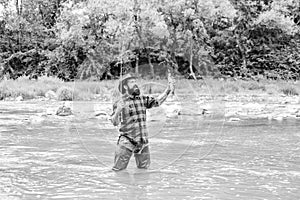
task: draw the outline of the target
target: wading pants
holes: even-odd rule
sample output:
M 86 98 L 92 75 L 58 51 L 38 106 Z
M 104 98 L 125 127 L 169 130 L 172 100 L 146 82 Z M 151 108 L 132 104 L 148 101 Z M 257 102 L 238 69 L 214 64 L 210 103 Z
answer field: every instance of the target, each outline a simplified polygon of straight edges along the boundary
M 112 169 L 116 171 L 122 170 L 127 168 L 127 166 L 133 153 L 132 150 L 129 149 L 122 145 L 118 144 L 116 148 L 115 156 L 114 161 L 114 165 Z M 149 146 L 147 145 L 138 153 L 134 153 L 135 158 L 137 167 L 143 169 L 147 169 L 150 165 L 150 155 Z

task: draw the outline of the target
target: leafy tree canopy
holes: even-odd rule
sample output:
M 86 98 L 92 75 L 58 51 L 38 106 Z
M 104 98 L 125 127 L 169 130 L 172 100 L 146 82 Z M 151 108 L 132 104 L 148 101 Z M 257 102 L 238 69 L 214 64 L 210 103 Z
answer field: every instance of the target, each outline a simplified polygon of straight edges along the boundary
M 56 76 L 67 81 L 92 78 L 96 79 L 113 78 L 128 70 L 139 72 L 139 66 L 146 63 L 149 67 L 150 75 L 154 78 L 157 68 L 169 67 L 177 73 L 187 77 L 197 78 L 197 76 L 216 76 L 246 78 L 265 77 L 275 79 L 299 79 L 300 61 L 298 53 L 300 49 L 300 2 L 296 0 L 149 0 L 15 0 L 8 1 L 0 0 L 0 75 L 15 78 L 25 74 L 33 78 L 37 78 L 44 74 Z

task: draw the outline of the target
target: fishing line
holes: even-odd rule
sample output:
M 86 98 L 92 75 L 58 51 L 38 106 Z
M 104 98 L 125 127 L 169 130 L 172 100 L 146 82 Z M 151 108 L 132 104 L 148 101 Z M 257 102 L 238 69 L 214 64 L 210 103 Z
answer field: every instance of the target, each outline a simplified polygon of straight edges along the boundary
M 213 150 L 216 146 L 218 142 L 224 135 L 224 132 L 222 131 L 224 127 L 225 121 L 225 117 L 222 122 L 221 130 L 221 134 L 222 132 L 223 134 L 220 135 L 215 142 L 208 152 L 199 158 L 198 159 L 198 160 L 202 160 L 208 156 Z M 206 81 L 204 79 L 204 82 L 209 90 L 210 94 L 213 94 L 211 90 L 210 90 Z M 200 152 L 199 153 L 200 155 Z

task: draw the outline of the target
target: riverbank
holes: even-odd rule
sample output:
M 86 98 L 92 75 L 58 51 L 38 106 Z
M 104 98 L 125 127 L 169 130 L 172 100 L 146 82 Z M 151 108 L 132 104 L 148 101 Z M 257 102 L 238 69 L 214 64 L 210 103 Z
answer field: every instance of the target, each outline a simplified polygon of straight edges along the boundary
M 218 80 L 208 79 L 195 81 L 182 79 L 183 80 L 177 80 L 176 95 L 168 99 L 166 103 L 162 106 L 168 117 L 175 117 L 181 115 L 197 116 L 202 115 L 217 115 L 222 116 L 229 121 L 237 121 L 247 119 L 266 118 L 270 120 L 282 120 L 291 118 L 300 119 L 300 98 L 299 94 L 300 88 L 300 83 L 294 82 L 274 81 L 264 80 L 259 82 L 236 80 Z M 78 102 L 85 102 L 93 106 L 90 115 L 94 116 L 99 115 L 109 115 L 111 112 L 112 102 L 118 98 L 117 85 L 118 81 L 87 82 L 81 81 L 66 83 L 58 79 L 49 77 L 42 77 L 38 80 L 30 80 L 24 77 L 16 81 L 8 80 L 0 81 L 0 96 L 3 102 L 13 102 L 17 101 L 28 102 L 34 106 L 36 102 L 46 102 L 51 101 L 52 107 L 50 111 L 46 109 L 43 111 L 45 115 L 54 115 L 57 108 L 61 107 L 65 101 L 69 101 L 69 105 L 75 113 L 78 108 Z M 164 90 L 167 84 L 167 80 L 144 80 L 140 79 L 139 83 L 143 93 L 155 96 Z
M 111 80 L 95 82 L 91 81 L 84 81 L 64 82 L 57 78 L 44 76 L 39 78 L 38 80 L 29 80 L 28 77 L 22 77 L 16 80 L 4 80 L 0 81 L 0 100 L 12 101 L 17 100 L 31 100 L 35 99 L 46 100 L 52 99 L 57 100 L 88 101 L 98 100 L 101 101 L 108 101 L 111 99 L 118 98 L 118 92 L 117 90 L 118 80 Z M 225 96 L 270 95 L 275 97 L 284 95 L 287 96 L 298 96 L 300 93 L 300 82 L 273 81 L 269 80 L 254 81 L 234 80 L 219 80 L 208 78 L 204 78 L 206 79 L 194 81 L 196 80 L 178 79 L 176 81 L 176 93 L 182 95 L 192 95 L 196 96 L 200 95 L 221 96 Z M 143 93 L 148 94 L 152 94 L 161 93 L 165 88 L 167 84 L 167 80 L 151 80 L 139 79 L 138 82 Z

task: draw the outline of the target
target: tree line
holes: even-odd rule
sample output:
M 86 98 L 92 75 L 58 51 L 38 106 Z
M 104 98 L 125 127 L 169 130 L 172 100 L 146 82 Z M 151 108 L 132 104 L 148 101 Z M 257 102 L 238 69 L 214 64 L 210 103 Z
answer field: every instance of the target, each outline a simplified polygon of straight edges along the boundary
M 134 69 L 138 74 L 140 64 L 147 63 L 151 77 L 155 77 L 154 64 L 171 69 L 176 73 L 195 79 L 201 76 L 230 77 L 246 79 L 259 79 L 264 77 L 270 79 L 299 80 L 300 74 L 300 1 L 296 0 L 84 0 L 0 0 L 0 78 L 7 77 L 14 79 L 24 75 L 34 78 L 44 75 L 55 76 L 67 81 L 93 78 L 98 80 L 117 77 L 122 73 Z

